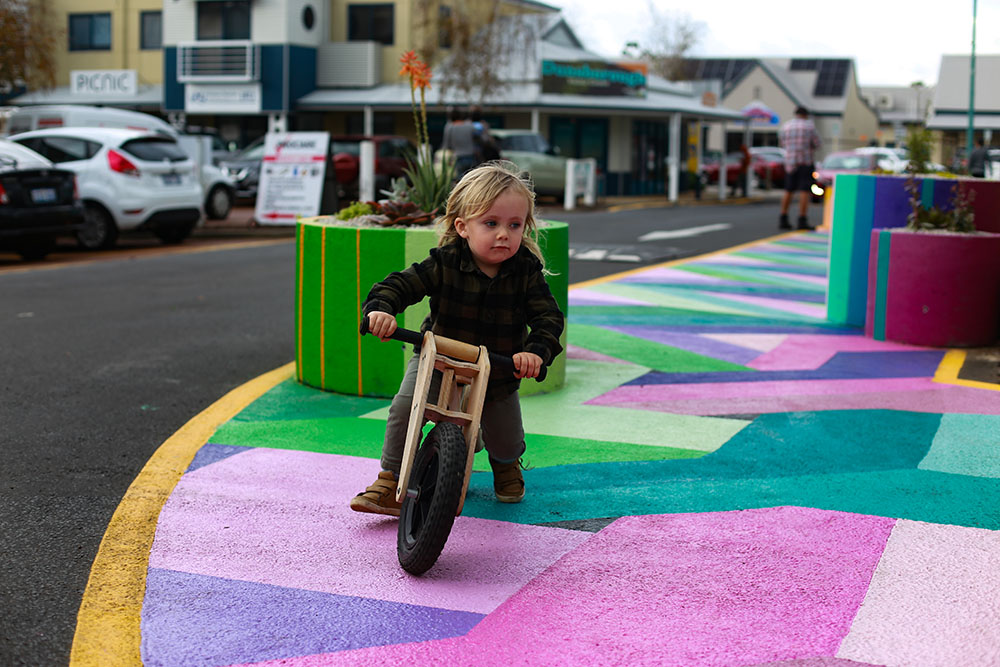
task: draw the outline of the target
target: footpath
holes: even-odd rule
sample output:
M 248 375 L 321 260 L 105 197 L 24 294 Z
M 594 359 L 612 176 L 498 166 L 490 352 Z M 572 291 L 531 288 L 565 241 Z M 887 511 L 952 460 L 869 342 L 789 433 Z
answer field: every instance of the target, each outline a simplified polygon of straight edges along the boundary
M 565 388 L 522 400 L 527 444 L 526 499 L 515 506 L 495 502 L 485 452 L 478 456 L 465 507 L 436 566 L 419 579 L 405 574 L 395 561 L 396 520 L 351 512 L 347 501 L 375 478 L 388 401 L 327 393 L 296 384 L 290 364 L 223 398 L 162 447 L 127 494 L 118 513 L 150 516 L 123 533 L 116 513 L 84 598 L 73 653 L 73 664 L 139 661 L 149 665 L 801 665 L 1000 665 L 1000 385 L 981 369 L 989 352 L 918 348 L 875 340 L 825 320 L 827 236 L 818 232 L 789 234 L 726 251 L 631 272 L 571 287 Z

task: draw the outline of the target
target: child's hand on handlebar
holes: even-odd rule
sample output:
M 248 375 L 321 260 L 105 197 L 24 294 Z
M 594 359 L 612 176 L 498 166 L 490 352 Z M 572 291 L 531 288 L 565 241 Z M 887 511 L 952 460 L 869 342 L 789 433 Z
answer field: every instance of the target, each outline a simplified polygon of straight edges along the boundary
M 374 311 L 368 314 L 369 332 L 374 335 L 384 342 L 390 338 L 397 328 L 397 322 L 394 316 L 388 313 L 379 311 Z
M 516 371 L 515 376 L 518 378 L 534 378 L 538 376 L 543 364 L 542 360 L 538 355 L 528 352 L 515 353 L 512 358 Z

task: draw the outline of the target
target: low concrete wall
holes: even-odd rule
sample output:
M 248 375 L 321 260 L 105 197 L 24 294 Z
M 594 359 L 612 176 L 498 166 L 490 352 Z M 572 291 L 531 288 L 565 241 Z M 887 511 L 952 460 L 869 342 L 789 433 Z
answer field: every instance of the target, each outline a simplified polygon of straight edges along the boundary
M 371 336 L 359 337 L 358 330 L 362 304 L 372 285 L 391 273 L 423 260 L 437 243 L 435 230 L 429 227 L 385 228 L 336 226 L 329 216 L 299 220 L 296 229 L 296 283 L 295 314 L 297 379 L 307 385 L 344 394 L 392 397 L 398 388 L 412 348 L 396 342 L 383 343 Z M 565 314 L 568 306 L 568 224 L 560 222 L 546 222 L 541 230 L 540 243 L 548 270 L 554 273 L 547 278 L 552 293 Z M 523 382 L 521 394 L 555 390 L 563 384 L 565 377 L 565 354 L 561 354 L 550 368 L 545 383 Z M 400 326 L 417 331 L 430 309 L 426 299 L 397 317 Z M 565 348 L 566 331 L 561 339 Z
M 936 347 L 967 347 L 988 346 L 997 341 L 1000 324 L 1000 234 L 975 235 L 952 233 L 918 232 L 896 229 L 872 231 L 871 238 L 865 332 L 873 339 Z
M 835 179 L 827 300 L 827 318 L 832 322 L 864 327 L 867 304 L 869 257 L 872 230 L 905 227 L 910 210 L 909 196 L 904 187 L 908 177 L 842 174 Z M 977 230 L 1000 233 L 1000 182 L 977 179 L 954 179 L 924 178 L 918 180 L 924 206 L 949 207 L 952 185 L 961 180 L 967 191 L 975 193 L 972 204 Z

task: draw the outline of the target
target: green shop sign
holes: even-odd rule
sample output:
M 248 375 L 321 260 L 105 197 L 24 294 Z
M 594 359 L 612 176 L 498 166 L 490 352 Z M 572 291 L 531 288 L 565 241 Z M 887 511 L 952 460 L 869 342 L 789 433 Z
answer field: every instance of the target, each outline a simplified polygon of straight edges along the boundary
M 573 62 L 542 60 L 542 93 L 617 96 L 645 97 L 646 79 L 645 65 L 637 63 L 633 65 L 608 63 L 603 61 L 577 61 Z

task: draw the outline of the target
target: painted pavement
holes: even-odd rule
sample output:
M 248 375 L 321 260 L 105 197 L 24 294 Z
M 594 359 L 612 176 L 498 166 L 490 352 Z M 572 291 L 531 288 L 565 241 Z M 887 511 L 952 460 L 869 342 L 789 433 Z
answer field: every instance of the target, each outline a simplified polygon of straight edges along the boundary
M 519 506 L 495 503 L 484 453 L 478 456 L 466 506 L 437 565 L 421 579 L 404 574 L 395 561 L 395 520 L 350 512 L 346 502 L 376 476 L 387 401 L 322 393 L 286 380 L 219 428 L 195 457 L 161 510 L 149 559 L 141 618 L 141 657 L 147 665 L 594 664 L 717 665 L 1000 665 L 1000 395 L 995 386 L 958 380 L 955 352 L 879 342 L 825 320 L 827 236 L 814 233 L 784 237 L 571 290 L 567 382 L 563 391 L 522 400 L 528 447 L 527 498 Z

